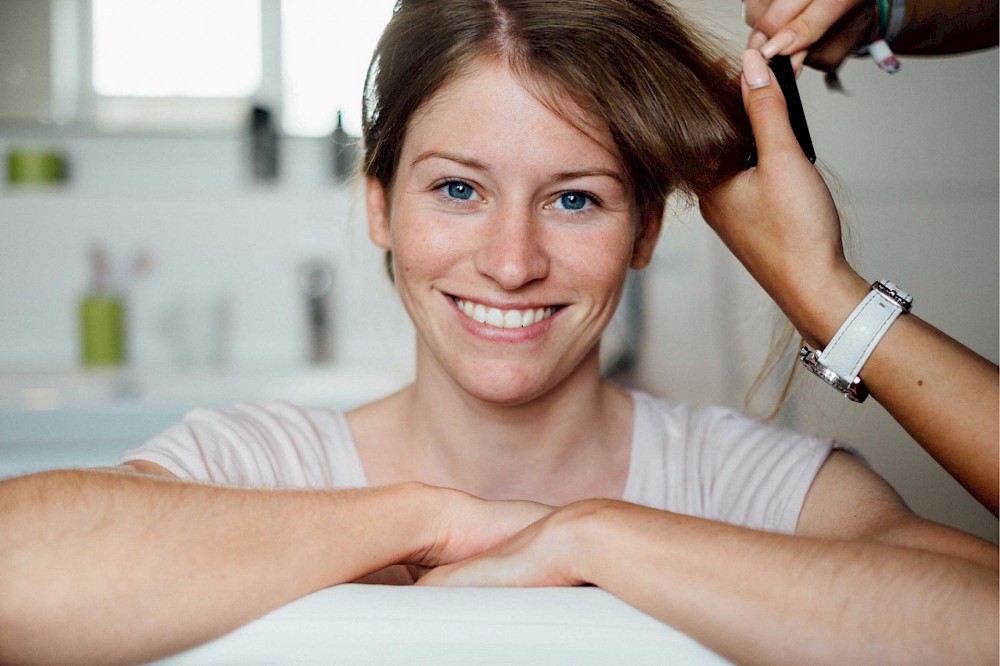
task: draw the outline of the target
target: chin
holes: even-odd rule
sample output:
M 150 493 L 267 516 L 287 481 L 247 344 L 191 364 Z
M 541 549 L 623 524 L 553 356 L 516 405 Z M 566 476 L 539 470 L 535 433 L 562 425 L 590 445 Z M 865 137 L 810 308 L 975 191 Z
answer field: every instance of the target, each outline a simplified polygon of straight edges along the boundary
M 457 381 L 467 394 L 480 401 L 499 406 L 519 406 L 530 402 L 546 394 L 554 385 L 551 379 L 531 373 L 520 372 L 515 368 L 495 368 L 481 369 L 465 373 Z

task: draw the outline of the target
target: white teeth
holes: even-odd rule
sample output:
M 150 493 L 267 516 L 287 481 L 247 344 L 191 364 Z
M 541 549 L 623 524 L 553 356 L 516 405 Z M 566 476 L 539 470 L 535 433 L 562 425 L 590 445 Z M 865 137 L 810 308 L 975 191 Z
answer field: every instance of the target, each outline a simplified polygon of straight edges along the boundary
M 479 322 L 495 327 L 508 329 L 526 327 L 542 321 L 552 315 L 554 311 L 552 307 L 521 310 L 501 310 L 497 308 L 488 308 L 484 305 L 460 299 L 455 299 L 457 307 L 467 316 Z
M 520 312 L 516 310 L 505 311 L 503 318 L 503 324 L 504 328 L 518 328 L 522 327 L 522 316 Z

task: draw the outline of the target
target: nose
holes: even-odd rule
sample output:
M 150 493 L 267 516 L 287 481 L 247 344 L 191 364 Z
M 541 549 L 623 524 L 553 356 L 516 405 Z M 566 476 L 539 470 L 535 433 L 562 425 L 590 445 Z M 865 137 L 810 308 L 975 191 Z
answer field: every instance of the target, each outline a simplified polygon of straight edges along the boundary
M 543 225 L 527 209 L 515 210 L 500 207 L 485 226 L 475 257 L 475 266 L 480 273 L 489 277 L 505 290 L 515 290 L 548 275 L 550 260 L 545 246 Z

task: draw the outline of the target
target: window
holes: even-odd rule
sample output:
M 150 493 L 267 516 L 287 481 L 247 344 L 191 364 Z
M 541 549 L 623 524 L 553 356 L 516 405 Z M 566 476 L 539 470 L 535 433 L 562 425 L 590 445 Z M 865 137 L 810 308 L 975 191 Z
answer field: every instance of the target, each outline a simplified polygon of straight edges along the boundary
M 334 128 L 338 111 L 342 111 L 345 129 L 352 134 L 359 134 L 361 124 L 360 111 L 364 80 L 369 60 L 382 30 L 391 16 L 394 0 L 366 0 L 362 2 L 341 2 L 326 0 L 283 0 L 281 13 L 283 117 L 283 128 L 287 134 L 313 136 L 328 135 Z
M 107 129 L 222 129 L 242 126 L 251 104 L 269 106 L 281 119 L 284 133 L 296 136 L 330 135 L 341 111 L 345 129 L 354 135 L 360 132 L 360 103 L 366 69 L 377 39 L 390 16 L 396 0 L 107 0 L 90 0 L 88 43 L 90 69 L 82 78 L 91 84 L 83 95 L 84 116 L 92 115 L 97 125 Z
M 244 0 L 92 0 L 92 76 L 95 93 L 105 96 L 159 97 L 248 97 L 256 94 L 261 82 L 261 16 L 259 2 Z

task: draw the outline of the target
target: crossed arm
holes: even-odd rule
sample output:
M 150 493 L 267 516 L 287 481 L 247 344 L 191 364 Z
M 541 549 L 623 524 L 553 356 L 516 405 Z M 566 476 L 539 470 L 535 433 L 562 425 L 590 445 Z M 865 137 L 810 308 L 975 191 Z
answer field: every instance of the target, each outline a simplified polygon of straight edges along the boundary
M 772 534 L 610 500 L 585 500 L 557 510 L 526 502 L 486 502 L 461 493 L 417 484 L 349 491 L 252 490 L 193 484 L 133 472 L 92 470 L 47 473 L 0 482 L 0 663 L 133 663 L 172 654 L 219 636 L 289 601 L 330 585 L 354 580 L 397 563 L 432 569 L 420 583 L 452 585 L 573 585 L 592 582 L 737 661 L 748 663 L 890 663 L 997 662 L 997 549 L 972 537 L 914 517 L 883 482 L 845 454 L 837 453 L 825 464 L 809 493 L 795 535 Z
M 319 491 L 242 489 L 182 482 L 140 471 L 168 473 L 154 465 L 136 468 L 47 472 L 0 482 L 0 663 L 116 664 L 146 661 L 181 651 L 222 635 L 290 601 L 327 586 L 355 580 L 394 564 L 411 564 L 428 567 L 467 558 L 495 544 L 549 512 L 550 508 L 527 502 L 487 502 L 459 492 L 412 484 L 360 490 Z
M 471 560 L 434 569 L 419 584 L 533 586 L 595 584 L 682 631 L 735 662 L 753 664 L 873 663 L 884 664 L 995 663 L 997 659 L 997 549 L 983 541 L 914 516 L 883 481 L 845 453 L 835 453 L 822 469 L 808 495 L 795 535 L 773 534 L 609 500 L 587 500 L 556 511 L 493 550 Z

